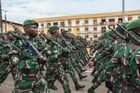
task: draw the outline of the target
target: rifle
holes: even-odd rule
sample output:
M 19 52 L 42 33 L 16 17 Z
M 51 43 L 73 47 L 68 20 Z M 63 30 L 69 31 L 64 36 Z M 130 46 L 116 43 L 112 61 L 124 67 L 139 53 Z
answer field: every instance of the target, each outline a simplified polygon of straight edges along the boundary
M 126 31 L 128 30 L 126 29 L 120 25 L 118 24 L 117 24 L 120 28 L 121 26 L 121 30 L 122 29 L 126 32 L 127 32 L 127 38 L 129 34 L 129 38 L 133 38 L 130 40 L 134 42 L 138 45 L 140 45 L 140 37 L 132 31 Z
M 46 34 L 42 33 L 42 34 L 46 39 L 51 41 L 52 43 L 56 45 L 63 50 L 67 50 L 65 48 L 60 45 L 60 44 L 53 40 L 48 36 Z
M 111 28 L 109 24 L 108 28 L 112 30 L 116 35 L 118 35 L 121 39 L 126 40 L 126 37 L 124 36 L 114 29 Z M 120 26 L 122 25 L 116 24 Z
M 62 35 L 61 33 L 60 36 L 64 42 L 70 49 L 70 50 L 77 49 L 71 45 L 71 43 L 66 41 L 66 40 Z

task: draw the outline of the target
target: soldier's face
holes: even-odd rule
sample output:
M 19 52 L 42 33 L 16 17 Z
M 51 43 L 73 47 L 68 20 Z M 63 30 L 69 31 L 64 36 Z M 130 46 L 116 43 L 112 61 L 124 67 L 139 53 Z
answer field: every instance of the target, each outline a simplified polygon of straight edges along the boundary
M 54 32 L 56 37 L 60 36 L 59 35 L 59 30 L 55 30 Z
M 29 36 L 34 37 L 36 37 L 38 34 L 38 29 L 37 25 L 29 25 L 29 27 L 28 31 L 27 31 Z
M 12 34 L 8 34 L 7 37 L 8 39 L 12 41 L 13 40 L 15 40 L 15 36 L 14 38 Z

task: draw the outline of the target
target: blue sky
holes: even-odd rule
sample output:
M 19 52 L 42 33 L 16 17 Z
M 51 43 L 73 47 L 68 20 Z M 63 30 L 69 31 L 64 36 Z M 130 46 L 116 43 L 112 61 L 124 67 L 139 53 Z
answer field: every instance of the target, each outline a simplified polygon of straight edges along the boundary
M 2 4 L 2 9 L 9 11 L 5 14 L 7 14 L 7 20 L 17 22 L 22 24 L 25 19 L 29 19 L 40 18 L 47 17 L 64 16 L 73 15 L 86 14 L 90 14 L 106 12 L 110 12 L 121 11 L 122 9 L 122 0 L 1 0 Z M 125 0 L 125 10 L 139 10 L 140 8 L 140 0 Z M 3 14 L 4 17 L 4 12 L 2 12 Z

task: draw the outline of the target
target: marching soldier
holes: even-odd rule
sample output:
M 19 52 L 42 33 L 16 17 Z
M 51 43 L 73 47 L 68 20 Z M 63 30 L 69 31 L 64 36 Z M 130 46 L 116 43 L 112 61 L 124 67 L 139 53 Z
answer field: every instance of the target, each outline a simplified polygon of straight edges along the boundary
M 24 36 L 18 29 L 15 29 L 16 34 L 15 36 L 18 42 L 17 44 L 16 42 L 13 48 L 9 53 L 9 58 L 11 62 L 12 65 L 17 64 L 18 64 L 17 69 L 16 68 L 17 74 L 14 76 L 15 80 L 15 92 L 18 93 L 28 93 L 32 91 L 34 93 L 50 93 L 50 91 L 47 86 L 47 82 L 46 81 L 41 74 L 40 69 L 39 63 L 40 64 L 47 64 L 45 63 L 49 60 L 45 57 L 44 58 L 42 53 L 42 55 L 38 53 L 37 53 L 40 48 L 38 45 L 39 42 L 38 42 L 36 38 L 37 38 L 38 34 L 38 23 L 36 21 L 32 20 L 25 20 L 23 24 L 23 27 L 25 32 Z M 40 50 L 42 50 L 47 46 L 45 46 Z
M 49 57 L 48 66 L 46 70 L 46 77 L 45 77 L 49 84 L 49 87 L 52 88 L 52 85 L 54 89 L 56 89 L 54 85 L 55 80 L 58 80 L 62 85 L 65 93 L 71 93 L 70 87 L 69 84 L 68 76 L 65 72 L 60 61 L 59 62 L 59 57 L 61 57 L 64 52 L 67 52 L 63 50 L 61 51 L 57 45 L 55 45 L 50 41 L 48 41 L 48 43 L 51 47 L 51 55 Z M 58 41 L 59 32 L 59 28 L 56 26 L 51 26 L 48 31 L 49 31 L 49 32 L 51 35 L 51 37 L 50 37 L 52 41 L 54 41 L 58 42 L 58 45 L 60 41 Z
M 68 32 L 64 31 L 63 30 L 61 35 L 63 35 L 61 37 L 62 41 L 62 45 L 66 47 L 64 48 L 68 48 L 66 49 L 70 50 L 70 52 L 66 54 L 59 58 L 61 59 L 59 60 L 63 60 L 61 61 L 65 71 L 67 72 L 65 73 L 69 73 L 74 83 L 76 90 L 78 90 L 85 87 L 85 85 L 81 85 L 78 83 L 78 79 L 77 79 L 75 71 L 73 67 L 73 65 L 74 65 L 76 64 L 72 62 L 74 62 L 71 58 L 71 53 L 72 55 L 74 51 L 72 47 L 74 47 L 69 43 L 71 42 L 67 41 L 68 37 L 70 40 L 69 34 L 68 36 Z M 68 56 L 65 56 L 66 55 Z

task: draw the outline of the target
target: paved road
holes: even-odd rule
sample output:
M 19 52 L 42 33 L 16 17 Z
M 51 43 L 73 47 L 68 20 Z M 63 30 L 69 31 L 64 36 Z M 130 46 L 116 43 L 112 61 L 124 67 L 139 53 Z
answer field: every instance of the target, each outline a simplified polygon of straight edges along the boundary
M 89 69 L 88 66 L 83 67 L 89 70 L 87 70 L 87 71 L 82 74 L 84 75 L 88 75 L 88 77 L 78 82 L 81 84 L 83 84 L 87 86 L 85 88 L 78 91 L 75 91 L 75 88 L 71 78 L 69 78 L 70 82 L 70 86 L 72 91 L 72 93 L 87 93 L 88 88 L 91 87 L 92 84 L 91 81 L 93 77 L 90 75 L 90 73 L 92 70 L 93 69 Z M 14 83 L 12 79 L 12 77 L 10 74 L 9 76 L 6 80 L 0 87 L 0 93 L 13 93 L 11 92 L 14 87 Z M 58 90 L 56 91 L 51 90 L 51 93 L 64 93 L 61 85 L 57 80 L 55 83 L 55 84 L 58 88 Z M 103 84 L 98 88 L 96 89 L 96 93 L 108 93 L 106 92 L 107 90 L 104 86 L 104 84 Z

